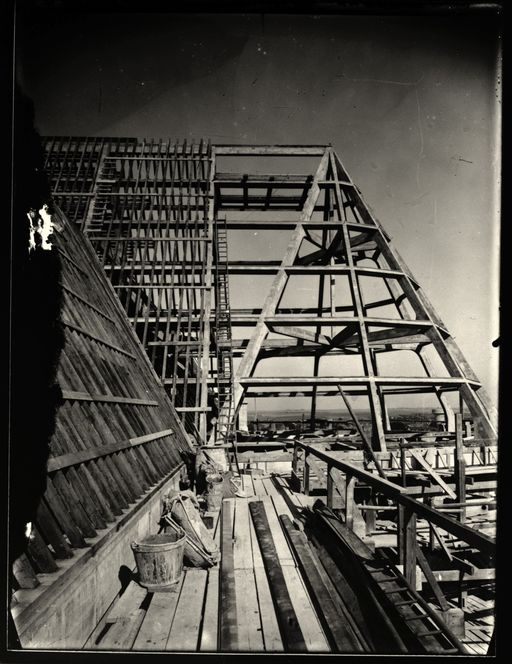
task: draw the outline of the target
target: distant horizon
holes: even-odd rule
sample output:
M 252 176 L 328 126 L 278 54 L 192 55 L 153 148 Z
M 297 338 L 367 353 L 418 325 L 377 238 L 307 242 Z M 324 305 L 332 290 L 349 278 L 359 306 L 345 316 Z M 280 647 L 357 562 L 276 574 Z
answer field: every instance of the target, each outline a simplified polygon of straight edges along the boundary
M 303 415 L 309 419 L 310 413 L 304 409 L 287 409 L 283 410 L 268 410 L 248 411 L 248 419 L 260 419 L 263 417 L 270 417 L 277 420 L 287 416 L 292 416 Z M 414 407 L 403 407 L 389 408 L 388 412 L 390 416 L 394 413 L 400 413 L 404 411 L 433 414 L 439 408 L 424 407 L 420 406 Z M 339 409 L 318 409 L 316 415 L 316 419 L 321 419 L 326 416 L 332 417 L 337 414 L 340 419 L 351 419 L 349 412 L 340 412 Z M 370 408 L 353 408 L 356 413 L 370 413 Z M 459 409 L 453 408 L 454 412 L 457 413 Z

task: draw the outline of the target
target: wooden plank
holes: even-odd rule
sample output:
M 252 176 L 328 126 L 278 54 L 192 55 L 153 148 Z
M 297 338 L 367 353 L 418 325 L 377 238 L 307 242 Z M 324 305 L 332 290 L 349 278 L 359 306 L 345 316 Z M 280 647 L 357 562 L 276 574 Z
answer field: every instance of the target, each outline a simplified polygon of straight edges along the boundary
M 303 506 L 299 498 L 300 494 L 290 489 L 286 481 L 281 476 L 276 476 L 275 480 L 276 480 L 279 486 L 279 490 L 284 497 L 289 507 L 291 512 L 299 516 L 302 511 Z
M 221 145 L 219 144 L 214 146 L 216 155 L 258 156 L 275 156 L 279 157 L 306 156 L 322 156 L 326 148 L 323 146 L 301 146 L 279 145 L 255 145 L 251 146 Z
M 348 622 L 353 630 L 358 636 L 360 642 L 367 651 L 373 651 L 377 649 L 374 644 L 374 637 L 371 633 L 370 627 L 361 610 L 361 598 L 357 596 L 326 548 L 318 539 L 318 532 L 315 528 L 314 532 L 309 531 L 308 538 L 312 545 L 311 550 L 312 556 L 322 577 L 332 599 L 338 604 L 346 622 Z M 345 570 L 346 575 L 350 575 L 349 570 Z
M 287 515 L 292 521 L 294 516 L 288 505 L 282 495 L 276 493 L 271 496 L 275 511 L 278 516 L 283 515 Z
M 75 325 L 70 322 L 71 321 L 62 320 L 62 324 L 66 327 L 102 345 L 111 349 L 118 353 L 122 354 L 136 360 L 136 356 L 132 353 L 118 346 L 113 344 L 106 340 L 92 333 L 85 329 Z
M 254 477 L 253 480 L 255 495 L 256 496 L 261 498 L 262 497 L 267 495 L 267 493 L 265 487 L 261 478 L 259 477 Z
M 266 514 L 269 527 L 280 564 L 286 566 L 293 566 L 295 565 L 293 557 L 280 524 L 272 501 L 270 496 L 265 496 L 261 501 Z
M 438 385 L 460 387 L 463 379 L 450 377 L 446 378 L 414 377 L 376 376 L 370 378 L 366 376 L 320 376 L 316 377 L 308 376 L 260 377 L 251 377 L 240 377 L 239 382 L 246 388 L 256 387 L 289 386 L 305 386 L 314 385 L 337 386 L 338 384 L 351 386 L 376 384 L 386 386 L 396 385 L 403 386 L 421 386 L 430 387 Z M 326 325 L 327 319 L 323 318 L 321 324 Z M 313 319 L 308 319 L 308 323 L 314 325 Z M 336 321 L 332 321 L 333 325 L 337 325 Z
M 297 569 L 291 566 L 286 566 L 282 568 L 287 588 L 289 592 L 293 608 L 296 613 L 299 626 L 302 631 L 307 652 L 329 652 L 330 648 L 321 626 L 318 618 L 314 610 L 301 577 Z
M 262 502 L 250 502 L 249 506 L 261 552 L 279 624 L 285 651 L 306 652 L 306 643 L 292 603 L 289 585 L 285 582 L 284 570 L 281 566 L 268 521 L 266 511 Z
M 250 532 L 250 518 L 247 499 L 237 498 L 235 502 L 235 511 L 233 557 L 233 566 L 235 570 L 247 570 L 252 569 L 252 554 Z
M 217 511 L 219 512 L 214 513 L 214 528 L 213 526 L 214 534 L 214 541 L 220 551 L 221 545 L 221 521 L 220 516 L 221 510 Z
M 83 463 L 89 460 L 97 459 L 104 456 L 150 442 L 171 435 L 176 435 L 173 429 L 133 438 L 115 443 L 107 444 L 57 456 L 49 459 L 48 464 L 47 471 L 51 472 L 71 466 Z
M 267 493 L 267 495 L 271 496 L 276 494 L 277 490 L 275 485 L 270 477 L 264 477 L 263 476 L 262 481 Z
M 120 650 L 125 651 L 131 649 L 133 645 L 145 616 L 145 610 L 139 608 L 132 610 L 129 614 L 118 619 L 111 626 L 99 643 L 93 648 L 96 650 L 112 650 L 116 651 Z
M 270 589 L 267 577 L 259 551 L 259 546 L 256 540 L 256 544 L 260 558 L 260 564 L 254 566 L 254 570 L 262 631 L 264 648 L 265 652 L 282 652 L 284 648 L 281 636 Z M 256 538 L 255 531 L 253 536 Z
M 311 342 L 315 344 L 331 347 L 330 339 L 327 336 L 309 331 L 305 329 L 291 326 L 284 327 L 268 324 L 269 329 L 273 332 L 279 334 L 293 338 Z M 291 268 L 287 268 L 287 272 L 291 272 Z M 308 268 L 308 273 L 311 271 Z
M 349 548 L 351 552 L 356 558 L 366 560 L 372 559 L 372 553 L 368 546 L 344 524 L 338 518 L 334 513 L 323 505 L 319 504 L 315 507 L 315 512 L 323 526 L 325 524 L 329 529 L 333 536 L 339 539 Z
M 456 493 L 451 489 L 435 469 L 425 460 L 421 454 L 414 450 L 410 450 L 411 455 L 429 474 L 435 482 L 441 486 L 444 490 L 452 499 L 456 499 L 457 497 Z
M 222 504 L 221 552 L 220 585 L 220 606 L 219 623 L 220 640 L 219 647 L 222 652 L 236 651 L 238 647 L 237 612 L 233 554 L 233 519 L 232 515 L 234 499 L 224 499 Z
M 447 611 L 450 607 L 431 569 L 429 564 L 424 555 L 420 546 L 416 545 L 416 554 L 417 562 L 425 577 L 442 611 Z
M 244 474 L 241 475 L 242 481 L 242 487 L 245 494 L 248 498 L 254 496 L 255 492 L 253 483 L 251 475 Z
M 254 569 L 263 569 L 264 567 L 263 560 L 261 554 L 260 547 L 254 526 L 253 520 L 249 519 L 252 556 L 252 563 Z
M 244 652 L 264 651 L 261 621 L 254 572 L 250 567 L 246 569 L 235 569 L 235 580 L 237 615 L 238 641 L 238 650 Z
M 328 507 L 332 509 L 341 509 L 345 508 L 345 497 L 346 489 L 345 476 L 339 470 L 328 465 L 327 480 L 327 495 L 326 499 Z
M 284 527 L 295 553 L 303 579 L 316 608 L 321 621 L 326 630 L 327 637 L 333 651 L 348 652 L 363 651 L 359 641 L 351 629 L 341 618 L 344 617 L 331 597 L 328 589 L 324 583 L 313 558 L 306 538 L 304 534 L 294 529 L 290 518 L 286 515 L 281 515 L 280 520 Z
M 206 597 L 199 650 L 205 652 L 213 652 L 218 650 L 218 624 L 219 602 L 219 570 L 217 566 L 208 570 L 208 579 L 206 589 Z
M 73 401 L 86 401 L 112 403 L 116 403 L 133 405 L 156 406 L 160 406 L 158 401 L 136 398 L 101 394 L 67 390 L 62 390 L 63 399 Z
M 125 589 L 123 593 L 119 595 L 109 612 L 106 621 L 109 622 L 114 622 L 120 618 L 128 616 L 133 610 L 138 609 L 145 598 L 147 594 L 147 590 L 138 584 L 136 581 L 132 580 Z
M 92 538 L 96 537 L 96 532 L 92 526 L 91 522 L 82 505 L 72 485 L 67 480 L 62 471 L 58 471 L 52 477 L 54 485 L 58 492 L 67 509 L 71 513 L 74 524 L 76 524 L 85 537 Z
M 76 291 L 72 289 L 67 285 L 63 284 L 62 286 L 63 290 L 82 302 L 88 307 L 100 315 L 108 320 L 112 323 L 116 324 L 116 320 L 109 315 L 109 314 L 102 310 L 97 307 L 88 300 L 79 295 Z
M 145 617 L 132 648 L 133 650 L 150 651 L 163 651 L 166 645 L 183 584 L 184 578 L 184 574 L 175 590 L 171 592 L 161 592 L 153 593 Z
M 199 637 L 208 571 L 203 569 L 189 569 L 186 573 L 168 639 L 165 647 L 165 651 L 197 651 L 199 643 Z
M 416 514 L 406 508 L 404 510 L 404 516 L 402 524 L 402 535 L 398 542 L 403 543 L 403 553 L 400 557 L 401 561 L 403 558 L 404 572 L 404 576 L 411 587 L 414 588 L 416 584 L 416 573 L 417 551 L 418 548 L 416 530 Z

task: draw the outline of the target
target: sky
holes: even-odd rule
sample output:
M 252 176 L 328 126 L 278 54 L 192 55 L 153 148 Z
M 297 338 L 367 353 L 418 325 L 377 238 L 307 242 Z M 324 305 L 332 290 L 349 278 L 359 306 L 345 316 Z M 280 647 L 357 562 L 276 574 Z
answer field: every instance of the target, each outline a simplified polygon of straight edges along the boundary
M 499 336 L 498 319 L 499 229 L 500 105 L 499 34 L 493 19 L 480 16 L 408 16 L 185 15 L 140 13 L 102 15 L 62 14 L 19 27 L 17 69 L 23 88 L 33 98 L 40 134 L 211 139 L 213 143 L 332 144 L 350 174 L 495 402 L 497 398 L 498 350 L 490 344 Z M 231 258 L 237 258 L 245 244 L 232 236 Z M 244 291 L 233 288 L 236 307 Z

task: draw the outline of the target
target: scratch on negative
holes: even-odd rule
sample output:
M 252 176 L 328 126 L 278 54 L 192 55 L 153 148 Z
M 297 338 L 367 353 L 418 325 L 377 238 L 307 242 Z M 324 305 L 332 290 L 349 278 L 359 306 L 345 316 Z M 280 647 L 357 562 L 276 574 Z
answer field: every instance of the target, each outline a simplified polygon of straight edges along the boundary
M 406 82 L 396 81 L 385 79 L 361 78 L 352 78 L 348 77 L 344 74 L 339 75 L 335 78 L 344 78 L 347 80 L 354 82 L 370 82 L 396 85 L 412 87 L 417 85 L 422 81 L 424 74 L 416 81 L 412 82 Z

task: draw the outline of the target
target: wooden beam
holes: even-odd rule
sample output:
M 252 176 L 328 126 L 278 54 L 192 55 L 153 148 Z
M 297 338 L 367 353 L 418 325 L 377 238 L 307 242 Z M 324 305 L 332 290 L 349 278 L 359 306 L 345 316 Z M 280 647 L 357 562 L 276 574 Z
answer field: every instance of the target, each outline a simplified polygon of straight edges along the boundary
M 64 454 L 49 458 L 47 465 L 47 472 L 50 473 L 68 467 L 86 462 L 95 459 L 132 447 L 145 444 L 169 436 L 176 436 L 174 429 L 169 429 L 163 431 L 157 432 L 111 444 L 105 444 L 98 447 L 92 447 L 85 450 Z
M 256 145 L 248 146 L 215 144 L 215 151 L 218 156 L 271 156 L 282 157 L 305 156 L 323 156 L 325 152 L 326 148 L 323 146 L 298 145 L 294 146 L 290 145 Z
M 456 499 L 457 497 L 455 493 L 448 485 L 432 466 L 426 461 L 420 453 L 413 449 L 410 450 L 411 455 L 428 473 L 431 478 L 440 486 L 444 489 L 444 490 L 451 498 Z
M 158 406 L 159 402 L 157 401 L 137 398 L 116 396 L 114 395 L 106 395 L 68 390 L 62 390 L 62 395 L 64 400 L 75 401 L 85 401 L 98 402 L 113 403 L 148 406 Z
M 420 546 L 416 546 L 416 556 L 417 562 L 439 605 L 442 611 L 447 611 L 450 607 L 428 563 L 422 551 Z
M 372 448 L 371 444 L 366 435 L 353 408 L 347 395 L 338 383 L 338 389 L 351 416 L 358 431 L 364 446 L 368 454 L 374 463 L 379 475 L 385 479 L 388 479 L 381 465 Z
M 362 357 L 365 374 L 372 378 L 375 373 L 369 348 L 363 303 L 351 249 L 349 230 L 344 225 L 342 228 L 346 258 L 350 271 L 349 276 L 350 288 L 359 324 L 359 335 L 361 342 Z M 380 402 L 376 384 L 370 381 L 369 386 L 369 400 L 372 419 L 372 443 L 375 448 L 384 451 L 386 450 L 386 444 Z M 331 149 L 329 152 L 332 171 L 336 182 L 335 190 L 338 212 L 340 220 L 345 212 L 339 181 L 341 174 L 334 157 L 334 153 Z
M 421 502 L 406 494 L 408 490 L 400 486 L 366 471 L 350 463 L 343 461 L 332 453 L 319 450 L 310 445 L 296 441 L 295 445 L 327 463 L 355 477 L 384 495 L 397 501 L 402 505 L 415 513 L 418 518 L 423 518 L 471 545 L 484 553 L 495 553 L 495 543 L 494 539 L 433 509 Z
M 206 288 L 202 302 L 204 321 L 202 333 L 202 344 L 200 366 L 200 375 L 201 379 L 200 394 L 200 406 L 203 410 L 200 416 L 199 423 L 199 431 L 202 442 L 207 442 L 207 424 L 206 409 L 208 406 L 208 383 L 207 379 L 209 375 L 210 365 L 210 357 L 209 357 L 211 334 L 210 327 L 210 317 L 212 310 L 212 286 L 213 248 L 212 243 L 209 243 L 206 248 L 205 281 Z M 211 156 L 209 176 L 208 226 L 208 235 L 213 238 L 213 229 L 215 214 L 215 201 L 213 180 L 215 175 L 216 167 L 216 153 L 213 148 Z
M 464 504 L 466 500 L 466 488 L 465 484 L 466 480 L 466 476 L 465 469 L 466 465 L 464 457 L 464 445 L 462 431 L 462 413 L 455 414 L 456 440 L 454 459 L 454 471 L 457 501 L 461 504 L 460 520 L 464 523 L 466 515 L 466 507 Z
M 321 376 L 317 377 L 307 376 L 291 377 L 286 376 L 282 377 L 241 377 L 238 382 L 245 387 L 260 386 L 264 386 L 315 385 L 367 385 L 371 384 L 388 385 L 413 386 L 455 385 L 460 386 L 464 381 L 458 378 L 433 378 L 421 376 L 422 377 L 366 376 L 347 376 L 343 377 L 335 376 Z
M 238 636 L 236 599 L 233 552 L 233 527 L 231 511 L 233 501 L 224 500 L 222 504 L 221 520 L 221 558 L 219 604 L 219 644 L 221 652 L 231 652 L 238 650 Z
M 402 270 L 406 276 L 401 283 L 403 289 L 417 315 L 423 318 L 429 318 L 435 324 L 430 333 L 431 339 L 443 362 L 451 375 L 460 375 L 468 379 L 472 383 L 478 383 L 479 381 L 459 348 L 451 336 L 442 336 L 437 328 L 445 328 L 444 323 L 437 314 L 424 292 L 419 286 L 397 250 L 389 244 L 389 237 L 380 224 L 373 216 L 356 187 L 353 194 L 364 223 L 370 225 L 374 222 L 378 228 L 378 232 L 375 236 L 379 249 L 388 263 L 391 269 Z M 479 395 L 476 394 L 470 383 L 466 383 L 461 386 L 461 392 L 473 416 L 482 418 L 487 437 L 496 437 L 497 410 L 482 387 L 478 389 Z M 335 155 L 336 161 L 343 173 L 345 172 L 339 160 Z
M 285 326 L 287 327 L 277 326 L 267 323 L 270 330 L 275 333 L 284 335 L 293 338 L 308 341 L 312 343 L 318 344 L 330 347 L 331 343 L 330 339 L 325 335 L 319 333 L 315 333 L 308 330 L 297 327 Z
M 249 506 L 262 557 L 274 603 L 285 651 L 296 652 L 306 652 L 306 644 L 290 597 L 269 525 L 263 502 L 259 501 L 249 502 Z
M 409 507 L 405 507 L 403 517 L 402 525 L 403 532 L 400 541 L 403 545 L 403 554 L 400 555 L 400 559 L 403 559 L 404 571 L 404 575 L 408 583 L 412 588 L 416 588 L 416 572 L 417 552 L 416 513 Z
M 310 595 L 315 605 L 319 617 L 325 629 L 329 643 L 336 652 L 362 652 L 363 650 L 353 631 L 345 621 L 341 620 L 342 616 L 332 598 L 317 568 L 305 535 L 294 528 L 288 515 L 282 514 L 279 518 L 294 552 Z
M 291 238 L 281 264 L 281 268 L 275 278 L 263 305 L 262 310 L 250 341 L 238 367 L 234 380 L 235 388 L 232 408 L 236 411 L 243 398 L 244 389 L 239 380 L 243 377 L 250 376 L 254 368 L 263 341 L 267 333 L 266 319 L 275 314 L 278 305 L 288 278 L 284 267 L 293 264 L 305 234 L 304 228 L 298 224 Z M 325 151 L 316 172 L 315 177 L 306 202 L 300 216 L 301 221 L 309 220 L 319 195 L 318 181 L 326 175 L 329 154 Z
M 133 359 L 137 359 L 134 354 L 112 343 L 107 340 L 96 335 L 81 327 L 75 325 L 65 320 L 61 320 L 62 324 L 69 329 L 71 329 L 78 333 L 99 343 L 117 352 L 125 355 Z

